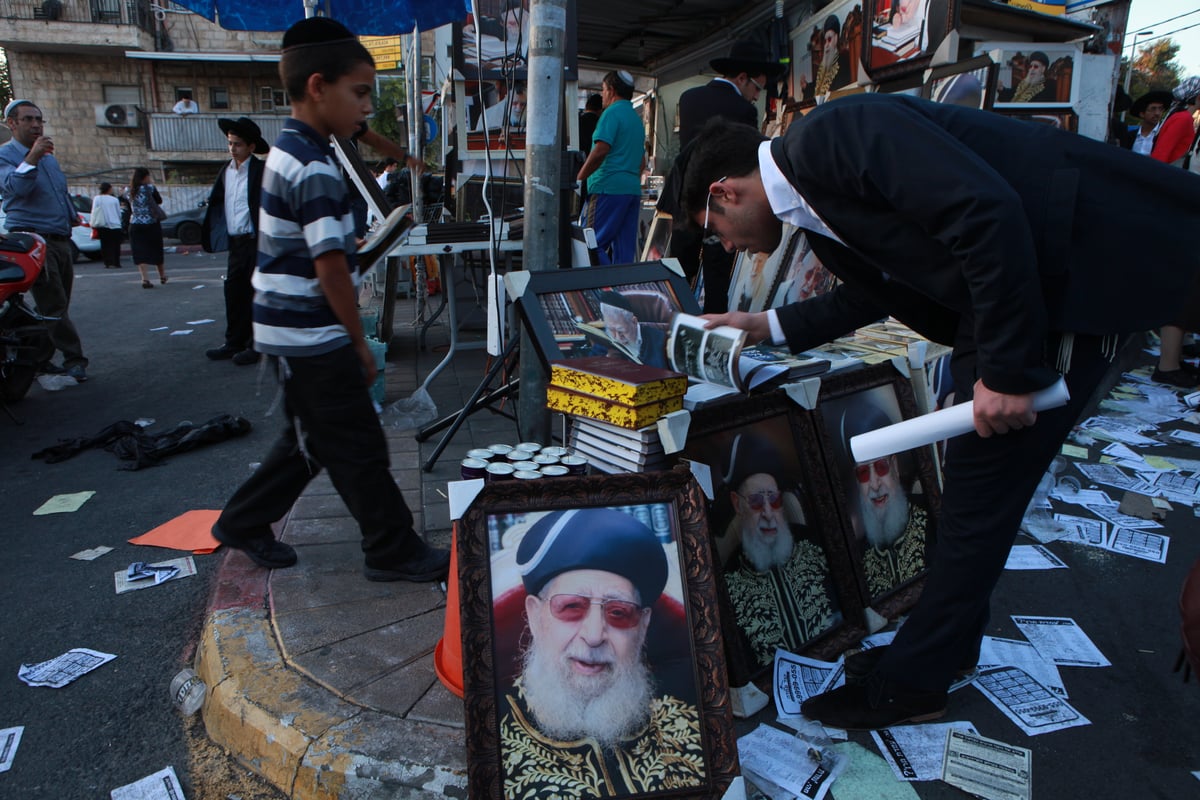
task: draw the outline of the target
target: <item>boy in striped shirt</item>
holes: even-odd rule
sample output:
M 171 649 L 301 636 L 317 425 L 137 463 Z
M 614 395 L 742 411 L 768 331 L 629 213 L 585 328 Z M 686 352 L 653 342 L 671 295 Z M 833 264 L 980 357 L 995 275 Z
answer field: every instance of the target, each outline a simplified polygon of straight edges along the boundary
M 297 22 L 284 35 L 279 73 L 292 101 L 292 118 L 286 122 L 266 162 L 262 188 L 253 323 L 255 348 L 275 361 L 283 387 L 287 426 L 260 467 L 233 495 L 214 526 L 213 535 L 219 542 L 244 551 L 259 566 L 283 569 L 296 563 L 295 549 L 274 538 L 270 526 L 290 509 L 309 481 L 324 467 L 361 530 L 367 580 L 435 581 L 446 577 L 449 552 L 429 547 L 413 528 L 413 517 L 391 475 L 386 441 L 367 389 L 377 374 L 357 310 L 354 226 L 347 189 L 333 155 L 329 136 L 349 137 L 372 111 L 374 60 L 348 29 L 331 19 L 318 17 Z

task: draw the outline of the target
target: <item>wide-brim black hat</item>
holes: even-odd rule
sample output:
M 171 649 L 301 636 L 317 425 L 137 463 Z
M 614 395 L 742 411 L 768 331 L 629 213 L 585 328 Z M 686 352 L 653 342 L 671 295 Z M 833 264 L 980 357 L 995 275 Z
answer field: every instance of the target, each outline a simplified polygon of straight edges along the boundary
M 218 124 L 222 132 L 226 134 L 232 133 L 253 146 L 255 154 L 266 154 L 269 150 L 269 145 L 262 136 L 259 126 L 248 117 L 241 117 L 235 120 L 227 118 L 218 118 Z
M 1140 118 L 1150 103 L 1161 103 L 1165 108 L 1170 107 L 1174 99 L 1171 92 L 1160 90 L 1146 92 L 1133 103 L 1127 113 L 1131 116 Z
M 765 49 L 757 41 L 747 39 L 734 42 L 728 57 L 715 59 L 710 62 L 711 69 L 722 75 L 735 75 L 744 72 L 752 76 L 764 73 L 769 80 L 779 77 L 786 70 L 786 65 L 770 59 Z

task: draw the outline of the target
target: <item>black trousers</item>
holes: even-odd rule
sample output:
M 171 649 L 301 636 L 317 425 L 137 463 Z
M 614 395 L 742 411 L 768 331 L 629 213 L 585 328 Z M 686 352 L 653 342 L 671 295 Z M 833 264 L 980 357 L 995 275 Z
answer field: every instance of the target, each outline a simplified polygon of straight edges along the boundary
M 217 522 L 226 534 L 247 540 L 271 535 L 270 525 L 286 515 L 309 482 L 325 467 L 333 484 L 360 528 L 367 567 L 387 568 L 408 557 L 418 545 L 412 515 L 389 470 L 388 450 L 384 434 L 368 393 L 361 362 L 349 344 L 330 353 L 310 357 L 274 358 L 283 380 L 286 427 L 259 468 L 230 498 Z M 297 429 L 303 432 L 305 455 L 300 446 Z
M 976 664 L 981 640 L 989 621 L 990 597 L 1000 577 L 1027 506 L 1039 482 L 1095 390 L 1112 365 L 1102 349 L 1100 336 L 1076 336 L 1070 369 L 1065 378 L 1072 397 L 1065 407 L 1039 413 L 1033 426 L 984 439 L 972 433 L 950 439 L 947 444 L 942 502 L 932 563 L 921 596 L 877 669 L 884 677 L 910 687 L 944 692 L 957 669 Z M 975 379 L 973 355 L 958 360 L 957 348 L 954 370 L 957 403 L 969 398 Z
M 224 284 L 224 297 L 227 320 L 225 339 L 227 345 L 241 350 L 253 347 L 252 324 L 252 311 L 254 291 L 251 282 L 257 255 L 257 237 L 253 235 L 230 237 L 230 243 L 226 276 Z
M 102 263 L 107 267 L 120 267 L 120 250 L 123 234 L 119 228 L 111 228 L 97 227 L 96 230 L 99 237 Z

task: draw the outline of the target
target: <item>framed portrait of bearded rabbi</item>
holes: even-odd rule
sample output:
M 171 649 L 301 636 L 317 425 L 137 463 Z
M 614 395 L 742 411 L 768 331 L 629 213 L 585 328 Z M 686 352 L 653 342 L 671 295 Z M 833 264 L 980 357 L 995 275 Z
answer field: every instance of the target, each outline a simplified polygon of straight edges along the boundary
M 831 486 L 851 555 L 855 559 L 862 595 L 867 605 L 888 619 L 906 611 L 915 603 L 936 539 L 936 519 L 940 501 L 939 485 L 931 448 L 923 447 L 876 459 L 866 464 L 854 463 L 849 444 L 852 437 L 919 415 L 910 380 L 888 361 L 845 375 L 836 375 L 823 382 L 813 414 L 820 434 Z
M 704 495 L 686 468 L 666 472 L 494 483 L 484 487 L 463 519 L 457 543 L 470 798 L 514 800 L 540 798 L 696 798 L 720 796 L 738 771 L 712 561 L 707 543 Z

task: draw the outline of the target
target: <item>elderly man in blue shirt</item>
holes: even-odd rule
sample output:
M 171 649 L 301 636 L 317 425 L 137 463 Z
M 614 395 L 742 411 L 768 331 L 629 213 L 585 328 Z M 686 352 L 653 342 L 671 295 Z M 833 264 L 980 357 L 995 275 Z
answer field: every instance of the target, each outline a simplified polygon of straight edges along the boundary
M 44 132 L 44 121 L 41 109 L 29 100 L 16 99 L 5 107 L 5 120 L 13 135 L 12 139 L 0 147 L 0 192 L 8 230 L 34 232 L 46 241 L 46 260 L 41 274 L 31 290 L 39 313 L 47 318 L 47 328 L 54 347 L 62 352 L 63 364 L 61 370 L 48 362 L 41 367 L 44 372 L 64 372 L 79 382 L 85 381 L 88 361 L 83 352 L 79 336 L 68 315 L 74 276 L 70 229 L 80 221 L 68 194 L 66 179 L 54 155 L 54 142 Z

